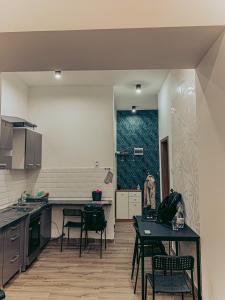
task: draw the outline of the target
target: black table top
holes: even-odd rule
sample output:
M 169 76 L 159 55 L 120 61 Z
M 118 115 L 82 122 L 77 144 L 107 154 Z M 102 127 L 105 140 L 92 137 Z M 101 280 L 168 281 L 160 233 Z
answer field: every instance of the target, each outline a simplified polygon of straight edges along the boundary
M 136 216 L 137 221 L 139 230 L 140 237 L 143 239 L 155 239 L 165 241 L 195 241 L 199 239 L 200 238 L 198 234 L 197 234 L 187 225 L 182 229 L 177 231 L 173 231 L 171 227 L 165 224 L 162 224 L 154 222 L 144 221 L 142 217 L 140 216 Z M 147 235 L 143 232 L 146 230 L 150 230 L 152 234 L 148 235 Z

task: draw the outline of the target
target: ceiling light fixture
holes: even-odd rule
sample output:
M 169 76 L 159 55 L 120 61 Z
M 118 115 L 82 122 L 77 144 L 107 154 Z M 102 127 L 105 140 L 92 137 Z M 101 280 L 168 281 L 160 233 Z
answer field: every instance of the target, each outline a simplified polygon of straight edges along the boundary
M 60 70 L 55 70 L 54 73 L 55 79 L 61 79 L 62 75 L 62 71 Z
M 136 113 L 136 106 L 132 106 L 132 113 Z
M 142 92 L 141 85 L 142 84 L 136 84 L 136 93 L 139 94 Z

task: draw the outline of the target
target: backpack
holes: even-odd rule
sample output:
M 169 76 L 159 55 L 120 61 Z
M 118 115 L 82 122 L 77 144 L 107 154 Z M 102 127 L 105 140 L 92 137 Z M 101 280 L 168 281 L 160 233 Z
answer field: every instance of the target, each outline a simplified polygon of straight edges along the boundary
M 182 196 L 180 193 L 173 191 L 172 191 L 169 196 L 168 196 L 163 200 L 158 209 L 158 214 L 157 218 L 158 222 L 163 223 L 170 224 L 177 212 L 177 207 L 178 203 L 182 202 Z

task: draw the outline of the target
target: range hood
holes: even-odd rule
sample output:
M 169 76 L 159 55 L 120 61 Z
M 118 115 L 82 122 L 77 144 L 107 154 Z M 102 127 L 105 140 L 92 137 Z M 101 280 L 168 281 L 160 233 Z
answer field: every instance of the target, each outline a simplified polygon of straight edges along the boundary
M 13 124 L 13 127 L 20 127 L 33 128 L 33 129 L 37 127 L 38 126 L 34 124 L 30 122 L 29 122 L 26 120 L 18 117 L 8 116 L 1 116 L 2 119 L 8 122 Z

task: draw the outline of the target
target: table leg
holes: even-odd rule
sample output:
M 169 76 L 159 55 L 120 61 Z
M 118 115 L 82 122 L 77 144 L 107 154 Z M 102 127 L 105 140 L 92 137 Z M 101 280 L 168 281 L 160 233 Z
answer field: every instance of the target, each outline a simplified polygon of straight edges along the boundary
M 200 241 L 199 238 L 196 242 L 196 248 L 197 264 L 197 276 L 198 292 L 198 300 L 202 300 L 202 295 L 201 278 L 201 256 L 200 245 Z
M 142 296 L 142 300 L 145 300 L 145 290 L 144 292 L 145 284 L 145 277 L 144 262 L 144 243 L 145 242 L 141 241 L 141 282 Z
M 176 256 L 180 255 L 179 254 L 179 242 L 177 241 L 175 241 L 176 251 Z

